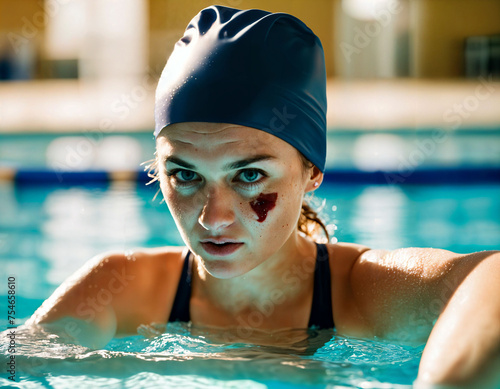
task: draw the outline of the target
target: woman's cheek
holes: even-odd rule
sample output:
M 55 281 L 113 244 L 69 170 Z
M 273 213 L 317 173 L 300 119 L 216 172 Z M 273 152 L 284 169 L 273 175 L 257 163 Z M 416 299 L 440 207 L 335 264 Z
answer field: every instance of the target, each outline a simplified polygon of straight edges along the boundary
M 171 213 L 174 217 L 176 216 L 181 217 L 193 210 L 194 206 L 193 199 L 180 193 L 171 185 L 167 182 L 162 182 L 161 187 L 164 198 Z
M 263 191 L 252 197 L 247 203 L 252 220 L 256 221 L 260 227 L 264 227 L 268 224 L 282 223 L 284 228 L 289 222 L 290 218 L 297 207 L 297 212 L 300 212 L 301 202 L 301 197 L 299 194 L 299 188 L 297 184 L 293 182 L 285 182 Z
M 274 218 L 278 224 L 277 228 L 293 231 L 296 227 L 301 210 L 303 197 L 298 186 L 293 184 L 291 184 L 278 191 L 278 196 L 275 209 L 268 214 L 272 215 L 275 212 Z
M 197 196 L 184 196 L 180 194 L 175 191 L 171 191 L 173 192 L 169 194 L 167 202 L 169 201 L 177 215 L 181 217 L 187 217 L 198 209 L 198 205 Z

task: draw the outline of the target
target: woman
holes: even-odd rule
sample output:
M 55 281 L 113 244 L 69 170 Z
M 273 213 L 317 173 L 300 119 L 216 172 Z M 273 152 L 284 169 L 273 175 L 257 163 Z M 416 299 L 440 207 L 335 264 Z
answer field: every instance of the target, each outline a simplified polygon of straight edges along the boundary
M 314 241 L 319 230 L 327 231 L 313 210 L 303 204 L 305 193 L 314 191 L 322 182 L 326 156 L 326 80 L 323 51 L 319 39 L 301 21 L 289 15 L 255 10 L 242 11 L 215 5 L 204 10 L 191 21 L 183 37 L 178 41 L 161 77 L 155 99 L 157 156 L 152 170 L 187 248 L 168 247 L 124 253 L 103 254 L 64 283 L 34 315 L 28 324 L 41 324 L 93 347 L 101 347 L 117 334 L 135 333 L 140 325 L 180 320 L 199 325 L 229 328 L 265 330 L 311 327 L 336 328 L 339 333 L 361 337 L 376 337 L 399 341 L 425 341 L 429 336 L 419 371 L 420 383 L 444 383 L 475 382 L 500 354 L 500 252 L 488 252 L 460 255 L 443 250 L 415 248 L 387 251 L 347 243 L 321 244 Z

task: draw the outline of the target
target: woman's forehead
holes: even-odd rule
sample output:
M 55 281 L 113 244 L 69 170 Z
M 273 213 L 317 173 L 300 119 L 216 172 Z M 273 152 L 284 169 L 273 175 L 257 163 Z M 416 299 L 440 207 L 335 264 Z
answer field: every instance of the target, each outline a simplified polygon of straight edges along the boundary
M 288 148 L 294 148 L 282 140 L 261 130 L 240 125 L 219 123 L 177 123 L 171 125 L 164 129 L 158 138 L 158 145 L 160 149 L 179 150 L 193 148 L 198 150 L 209 149 L 217 149 L 230 147 L 235 151 L 235 149 L 247 149 L 262 152 L 275 151 L 279 153 L 281 151 L 286 152 Z

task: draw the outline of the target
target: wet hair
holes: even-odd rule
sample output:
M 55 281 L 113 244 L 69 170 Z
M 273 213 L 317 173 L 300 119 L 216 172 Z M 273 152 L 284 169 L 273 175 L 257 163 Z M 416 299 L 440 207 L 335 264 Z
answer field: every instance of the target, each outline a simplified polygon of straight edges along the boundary
M 324 223 L 319 216 L 317 211 L 312 206 L 308 204 L 308 201 L 304 199 L 302 205 L 301 212 L 299 217 L 297 226 L 298 230 L 315 241 L 319 241 L 324 240 L 321 235 L 325 237 L 328 243 L 330 240 L 330 236 Z M 302 153 L 297 150 L 302 163 L 303 171 L 304 174 L 308 172 L 310 168 L 314 167 L 314 164 L 305 157 Z
M 303 200 L 300 214 L 297 225 L 298 230 L 315 241 L 324 241 L 325 237 L 328 243 L 330 241 L 330 237 L 326 227 L 316 211 L 308 204 L 307 200 Z M 146 185 L 152 184 L 157 181 L 159 182 L 159 158 L 157 153 L 155 153 L 155 158 L 142 163 L 145 167 L 144 169 L 147 173 L 147 174 L 151 179 Z M 301 160 L 304 175 L 315 165 L 310 161 L 300 152 L 296 150 Z M 159 188 L 153 199 L 155 199 L 160 191 Z

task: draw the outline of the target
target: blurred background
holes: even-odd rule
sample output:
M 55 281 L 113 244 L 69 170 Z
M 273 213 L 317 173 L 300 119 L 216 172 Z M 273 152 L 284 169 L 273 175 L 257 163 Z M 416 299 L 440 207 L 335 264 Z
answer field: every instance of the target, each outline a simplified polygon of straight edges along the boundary
M 219 4 L 232 7 L 265 9 L 269 11 L 290 13 L 305 21 L 320 37 L 324 46 L 329 80 L 329 126 L 330 130 L 361 129 L 376 129 L 380 130 L 439 126 L 455 130 L 478 126 L 497 128 L 500 121 L 500 0 L 340 0 L 290 1 L 228 0 Z M 79 148 L 94 147 L 99 140 L 113 148 L 102 139 L 104 134 L 142 131 L 149 133 L 153 125 L 153 96 L 157 80 L 174 44 L 183 34 L 185 26 L 200 9 L 210 5 L 210 1 L 138 0 L 26 0 L 15 2 L 0 0 L 0 132 L 4 134 L 21 133 L 74 132 L 87 137 L 90 143 L 82 142 Z M 92 158 L 81 155 L 74 155 L 81 163 L 60 167 L 70 170 L 91 167 L 134 168 L 143 154 L 134 159 L 113 156 L 113 161 L 102 161 L 109 149 L 102 153 L 92 149 Z M 63 162 L 55 144 L 45 162 L 50 167 Z M 129 147 L 130 153 L 139 151 L 125 137 L 117 150 Z M 15 164 L 29 161 L 20 161 L 2 148 L 2 156 Z
M 223 0 L 215 4 L 244 9 L 254 8 L 291 13 L 304 21 L 321 38 L 326 55 L 328 79 L 328 158 L 325 182 L 316 194 L 334 238 L 389 249 L 408 245 L 442 247 L 462 252 L 497 248 L 500 241 L 500 0 Z M 181 38 L 189 21 L 211 1 L 141 0 L 0 0 L 0 260 L 9 274 L 37 274 L 22 281 L 26 297 L 34 299 L 31 307 L 92 255 L 106 249 L 183 243 L 164 204 L 151 200 L 158 187 L 144 185 L 148 179 L 139 163 L 153 158 L 154 93 L 159 75 L 176 41 Z
M 157 80 L 175 42 L 181 37 L 190 19 L 211 2 L 198 0 L 183 2 L 171 0 L 29 0 L 17 1 L 0 0 L 0 120 L 2 177 L 13 173 L 8 167 L 44 166 L 61 170 L 106 169 L 128 171 L 137 169 L 137 164 L 151 156 L 153 144 L 150 134 L 153 127 L 153 99 Z M 456 148 L 469 148 L 476 139 L 466 132 L 470 130 L 498 130 L 500 120 L 500 1 L 496 0 L 282 0 L 225 0 L 218 4 L 241 8 L 261 8 L 269 11 L 290 13 L 305 21 L 321 38 L 325 51 L 328 77 L 328 128 L 341 137 L 330 144 L 329 167 L 350 166 L 371 170 L 398 168 L 399 163 L 392 150 L 382 155 L 380 150 L 408 149 L 397 136 L 377 136 L 376 131 L 389 131 L 393 135 L 402 130 L 426 130 L 438 128 L 447 136 L 461 129 L 463 137 L 457 140 Z M 447 165 L 463 157 L 500 165 L 500 149 L 497 143 L 487 142 L 464 157 L 433 141 L 439 152 L 426 155 L 423 164 L 441 158 Z M 8 139 L 29 142 L 19 147 L 12 147 Z M 353 137 L 356 131 L 369 131 L 369 137 Z M 69 138 L 58 137 L 68 133 L 76 135 Z M 107 140 L 107 135 L 114 135 L 113 142 Z M 42 135 L 57 134 L 57 138 L 47 137 Z M 133 133 L 140 136 L 116 136 Z

